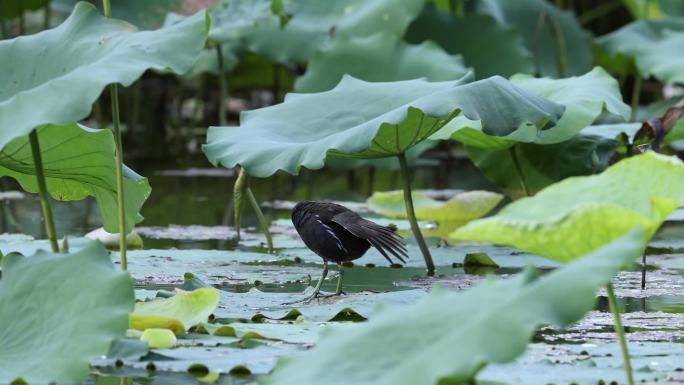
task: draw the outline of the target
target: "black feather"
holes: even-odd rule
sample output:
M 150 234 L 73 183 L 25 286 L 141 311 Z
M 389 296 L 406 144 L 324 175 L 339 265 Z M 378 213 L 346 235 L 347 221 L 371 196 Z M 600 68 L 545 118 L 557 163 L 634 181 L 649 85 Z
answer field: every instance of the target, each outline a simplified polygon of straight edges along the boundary
M 371 246 L 377 249 L 390 263 L 394 263 L 392 257 L 404 263 L 408 255 L 406 248 L 402 241 L 400 236 L 395 233 L 397 227 L 385 227 L 363 218 L 356 213 L 343 206 L 327 202 L 304 201 L 297 204 L 292 211 L 292 221 L 297 231 L 307 247 L 326 260 L 338 263 L 357 259 L 364 255 Z

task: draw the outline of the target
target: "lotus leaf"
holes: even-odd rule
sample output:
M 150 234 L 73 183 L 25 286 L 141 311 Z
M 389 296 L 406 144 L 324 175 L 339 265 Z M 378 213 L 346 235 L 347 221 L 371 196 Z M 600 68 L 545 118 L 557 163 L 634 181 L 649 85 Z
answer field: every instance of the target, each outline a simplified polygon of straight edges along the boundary
M 180 292 L 172 297 L 145 302 L 136 303 L 135 308 L 134 315 L 141 316 L 158 316 L 176 319 L 182 322 L 186 329 L 203 322 L 207 322 L 209 316 L 214 312 L 219 303 L 220 299 L 218 291 L 213 288 L 202 288 L 187 292 Z
M 452 238 L 483 241 L 509 245 L 562 262 L 570 261 L 617 238 L 636 225 L 644 227 L 642 243 L 643 247 L 668 215 L 684 202 L 684 163 L 676 158 L 648 152 L 618 162 L 599 175 L 569 178 L 546 188 L 533 197 L 521 199 L 505 207 L 496 216 L 472 222 L 453 233 Z
M 0 284 L 0 383 L 9 383 L 19 378 L 31 384 L 63 383 L 81 383 L 89 373 L 89 360 L 107 353 L 113 340 L 124 337 L 128 323 L 127 316 L 133 307 L 133 285 L 128 275 L 114 268 L 105 249 L 96 242 L 91 242 L 85 247 L 74 254 L 53 254 L 41 251 L 31 257 L 23 257 L 17 254 L 10 254 L 3 257 L 2 276 Z
M 141 335 L 140 339 L 147 342 L 150 348 L 171 348 L 176 344 L 177 340 L 175 334 L 171 331 L 167 329 L 148 328 Z
M 521 35 L 528 50 L 532 53 L 536 71 L 543 76 L 560 77 L 582 74 L 590 69 L 593 61 L 591 49 L 591 34 L 587 31 L 582 29 L 572 11 L 562 10 L 545 0 L 520 0 L 516 1 L 502 0 L 484 0 L 477 3 L 481 12 L 491 15 L 501 24 L 511 26 Z
M 675 83 L 684 81 L 684 60 L 676 53 L 681 51 L 684 46 L 684 21 L 680 18 L 668 18 L 654 21 L 641 20 L 633 22 L 615 31 L 601 37 L 597 41 L 598 46 L 605 52 L 616 66 L 626 66 L 619 60 L 626 58 L 634 60 L 640 75 L 645 78 L 652 76 L 665 83 Z
M 379 83 L 370 83 L 346 76 L 333 90 L 311 94 L 289 94 L 282 104 L 241 114 L 241 127 L 210 127 L 203 150 L 212 163 L 230 167 L 240 164 L 250 175 L 262 177 L 270 176 L 280 169 L 295 175 L 302 166 L 311 169 L 321 168 L 328 153 L 359 158 L 378 158 L 398 155 L 430 136 L 461 111 L 467 118 L 483 121 L 483 131 L 495 135 L 506 135 L 525 124 L 547 127 L 555 123 L 564 110 L 562 106 L 533 95 L 511 84 L 503 78 L 497 77 L 466 84 L 461 81 L 437 82 L 414 80 Z
M 490 150 L 467 146 L 466 148 L 468 155 L 473 162 L 491 182 L 504 189 L 507 194 L 514 197 L 518 197 L 528 194 L 533 194 L 549 185 L 571 176 L 588 175 L 600 172 L 607 168 L 610 160 L 619 144 L 616 140 L 593 135 L 581 134 L 561 143 L 544 145 L 531 143 L 522 143 L 505 150 Z M 516 161 L 520 168 L 516 168 Z
M 549 100 L 566 106 L 566 111 L 554 127 L 542 131 L 529 127 L 524 127 L 506 136 L 492 138 L 482 133 L 480 122 L 472 121 L 460 117 L 453 120 L 430 139 L 443 139 L 450 138 L 474 147 L 489 149 L 503 149 L 511 146 L 517 142 L 548 144 L 563 142 L 573 137 L 583 129 L 593 123 L 596 118 L 605 110 L 625 119 L 629 118 L 630 107 L 623 103 L 617 81 L 601 68 L 597 67 L 584 75 L 561 79 L 535 78 L 525 75 L 517 75 L 510 78 L 513 84 L 527 91 Z
M 138 32 L 128 23 L 103 17 L 93 5 L 80 1 L 66 21 L 58 27 L 37 34 L 0 42 L 0 52 L 5 70 L 0 73 L 0 142 L 1 149 L 14 138 L 26 135 L 37 126 L 48 123 L 63 124 L 80 120 L 89 115 L 93 104 L 105 86 L 111 83 L 120 83 L 127 87 L 148 69 L 170 70 L 179 74 L 189 70 L 204 46 L 208 24 L 205 13 L 201 12 L 176 25 L 155 31 Z
M 73 123 L 64 125 L 43 125 L 37 129 L 46 181 L 48 190 L 53 198 L 64 201 L 85 199 L 88 195 L 95 197 L 101 212 L 106 231 L 118 233 L 118 219 L 117 192 L 115 176 L 115 149 L 113 136 L 111 130 L 97 130 Z M 6 145 L 0 154 L 0 175 L 12 177 L 18 181 L 25 190 L 34 193 L 38 192 L 38 188 L 32 154 L 28 136 L 22 136 L 14 139 Z M 126 224 L 129 231 L 140 218 L 138 212 L 149 195 L 151 189 L 147 180 L 124 166 L 124 188 L 126 200 Z
M 467 291 L 459 293 L 436 290 L 417 303 L 407 306 L 381 308 L 368 322 L 336 332 L 326 333 L 315 348 L 287 360 L 275 368 L 273 375 L 265 380 L 265 384 L 358 384 L 391 385 L 408 384 L 469 383 L 487 363 L 509 362 L 525 352 L 529 340 L 538 326 L 548 324 L 565 327 L 579 320 L 596 302 L 595 293 L 598 288 L 608 283 L 617 272 L 640 255 L 643 236 L 640 231 L 634 231 L 616 241 L 554 272 L 541 276 L 532 268 L 513 278 L 502 280 L 489 280 Z
M 143 314 L 131 313 L 129 316 L 129 329 L 143 332 L 148 329 L 164 329 L 172 331 L 176 335 L 180 335 L 185 331 L 185 327 L 181 321 L 175 318 L 161 316 L 153 314 Z
M 364 80 L 377 82 L 385 81 L 408 80 L 418 78 L 425 78 L 431 81 L 446 81 L 460 78 L 468 73 L 460 56 L 450 56 L 434 43 L 427 41 L 419 45 L 410 45 L 400 40 L 397 36 L 386 32 L 365 37 L 351 37 L 341 36 L 335 39 L 332 44 L 316 52 L 308 63 L 307 72 L 295 82 L 295 92 L 319 92 L 334 88 L 345 74 Z
M 464 224 L 470 221 L 484 216 L 500 203 L 503 198 L 501 194 L 485 191 L 466 191 L 455 195 L 447 201 L 439 201 L 426 196 L 421 191 L 414 191 L 412 195 L 417 219 L 422 220 L 457 222 Z M 375 192 L 367 201 L 369 207 L 372 211 L 391 218 L 406 219 L 407 217 L 402 191 L 391 191 L 389 192 Z
M 440 10 L 432 4 L 427 4 L 422 13 L 410 25 L 406 35 L 406 41 L 413 43 L 419 43 L 428 40 L 436 42 L 449 53 L 462 55 L 467 66 L 473 67 L 477 78 L 484 78 L 495 75 L 508 76 L 518 73 L 531 73 L 534 69 L 531 55 L 525 47 L 519 34 L 511 27 L 498 23 L 492 16 L 484 14 L 469 14 L 465 17 L 456 17 Z
M 379 0 L 370 2 L 363 0 L 321 1 L 317 0 L 293 0 L 285 3 L 284 14 L 290 15 L 290 19 L 284 26 L 279 16 L 273 15 L 268 19 L 259 21 L 246 37 L 248 50 L 262 55 L 278 63 L 305 62 L 312 56 L 315 51 L 329 43 L 332 37 L 341 35 L 354 36 L 367 36 L 381 32 L 385 32 L 400 36 L 409 24 L 421 11 L 425 0 L 403 0 L 399 2 L 392 0 Z

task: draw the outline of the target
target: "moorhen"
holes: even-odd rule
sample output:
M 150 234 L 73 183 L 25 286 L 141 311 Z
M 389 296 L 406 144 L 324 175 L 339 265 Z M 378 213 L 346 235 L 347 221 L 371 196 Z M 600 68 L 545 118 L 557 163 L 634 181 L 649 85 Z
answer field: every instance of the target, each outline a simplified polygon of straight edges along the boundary
M 338 266 L 339 275 L 335 295 L 342 294 L 343 269 L 341 264 L 362 257 L 371 246 L 375 247 L 390 263 L 394 263 L 389 255 L 393 256 L 403 263 L 408 256 L 405 246 L 396 232 L 396 227 L 392 226 L 386 227 L 365 219 L 356 213 L 341 205 L 327 202 L 304 201 L 295 205 L 292 211 L 292 221 L 296 230 L 308 248 L 313 251 L 325 261 L 322 275 L 311 295 L 297 302 L 307 301 L 319 296 L 321 286 L 328 273 L 328 261 L 335 262 Z

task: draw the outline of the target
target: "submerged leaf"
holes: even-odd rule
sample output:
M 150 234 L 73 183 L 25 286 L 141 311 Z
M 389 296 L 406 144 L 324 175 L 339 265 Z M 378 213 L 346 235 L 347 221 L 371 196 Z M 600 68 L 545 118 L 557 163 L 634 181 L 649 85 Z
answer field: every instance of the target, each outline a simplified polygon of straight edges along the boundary
M 89 371 L 89 359 L 106 354 L 114 338 L 124 338 L 128 323 L 127 316 L 132 309 L 134 299 L 132 282 L 128 275 L 115 269 L 105 249 L 96 242 L 90 242 L 87 246 L 73 254 L 55 254 L 39 251 L 35 256 L 27 257 L 11 254 L 3 257 L 2 276 L 0 283 L 0 375 L 0 383 L 6 384 L 20 378 L 31 384 L 69 384 L 82 383 Z
M 503 280 L 489 280 L 465 292 L 459 293 L 435 290 L 426 298 L 413 305 L 380 309 L 368 322 L 324 335 L 316 348 L 288 360 L 278 367 L 264 383 L 283 385 L 334 384 L 379 385 L 458 383 L 469 383 L 487 363 L 510 362 L 525 351 L 529 340 L 538 326 L 548 324 L 564 327 L 577 321 L 594 306 L 596 290 L 607 283 L 616 272 L 639 256 L 643 235 L 637 230 L 557 271 L 541 276 L 532 268 L 514 278 Z
M 644 229 L 642 243 L 643 247 L 669 214 L 684 202 L 684 163 L 676 158 L 649 152 L 620 161 L 599 175 L 569 178 L 546 188 L 533 197 L 519 200 L 505 207 L 496 216 L 472 222 L 451 234 L 454 239 L 484 241 L 508 245 L 566 263 L 617 238 L 638 224 Z
M 413 191 L 412 196 L 417 220 L 430 220 L 440 222 L 459 222 L 464 224 L 470 221 L 484 216 L 500 203 L 503 198 L 502 194 L 486 191 L 467 191 L 456 194 L 447 201 L 439 201 L 426 196 L 420 191 Z M 391 218 L 406 219 L 407 215 L 402 191 L 391 191 L 389 192 L 375 192 L 367 201 L 368 206 L 372 211 Z
M 370 83 L 346 76 L 332 91 L 310 94 L 289 94 L 283 103 L 241 114 L 241 127 L 210 127 L 203 150 L 210 161 L 228 167 L 240 165 L 251 175 L 262 177 L 269 176 L 281 169 L 295 175 L 302 166 L 311 169 L 321 168 L 328 154 L 358 158 L 381 158 L 400 154 L 431 135 L 460 113 L 471 119 L 482 120 L 483 131 L 495 135 L 506 135 L 527 124 L 547 128 L 555 123 L 564 111 L 564 107 L 528 93 L 499 76 L 467 84 L 461 81 L 441 82 L 427 82 L 423 80 L 414 80 L 380 83 Z
M 33 35 L 0 41 L 0 55 L 3 59 L 3 70 L 0 74 L 0 131 L 0 149 L 16 137 L 26 135 L 37 126 L 48 123 L 61 124 L 77 121 L 86 117 L 105 86 L 112 83 L 120 83 L 127 87 L 148 69 L 169 69 L 176 73 L 183 73 L 190 69 L 205 44 L 207 24 L 205 13 L 201 12 L 175 25 L 155 31 L 140 32 L 126 22 L 103 17 L 93 5 L 79 1 L 70 17 L 59 27 Z
M 189 292 L 180 292 L 169 298 L 161 299 L 145 302 L 136 303 L 135 307 L 134 316 L 145 316 L 150 315 L 176 319 L 182 322 L 186 329 L 207 321 L 209 317 L 215 310 L 219 304 L 220 298 L 218 291 L 213 288 L 202 288 Z
M 114 140 L 111 130 L 97 130 L 71 123 L 64 125 L 42 125 L 37 131 L 48 192 L 57 200 L 67 201 L 84 199 L 89 196 L 95 197 L 101 212 L 105 229 L 118 234 L 118 215 L 117 190 L 115 176 Z M 34 193 L 38 192 L 36 173 L 28 136 L 22 136 L 13 140 L 5 146 L 0 154 L 0 176 L 8 176 L 17 180 L 24 190 Z M 124 184 L 126 227 L 129 232 L 140 218 L 139 212 L 151 190 L 147 179 L 124 166 Z

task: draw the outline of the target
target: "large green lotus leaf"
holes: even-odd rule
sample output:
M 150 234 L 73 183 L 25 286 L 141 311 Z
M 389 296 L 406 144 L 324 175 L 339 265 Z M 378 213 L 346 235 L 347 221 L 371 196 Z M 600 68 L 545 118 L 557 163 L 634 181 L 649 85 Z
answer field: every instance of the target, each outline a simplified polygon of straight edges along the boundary
M 4 256 L 0 284 L 0 377 L 0 383 L 9 383 L 19 378 L 31 384 L 69 384 L 82 383 L 89 371 L 89 360 L 107 353 L 113 340 L 125 337 L 128 321 L 128 313 L 132 310 L 134 299 L 132 282 L 128 275 L 114 269 L 105 248 L 92 241 L 88 246 L 73 254 L 54 254 L 41 251 L 31 257 L 23 257 L 17 254 Z
M 466 223 L 472 220 L 477 219 L 485 215 L 498 205 L 503 198 L 501 194 L 485 191 L 468 191 L 457 194 L 447 201 L 438 201 L 427 196 L 418 190 L 412 193 L 416 216 L 417 220 L 431 220 L 439 222 L 445 221 Z M 367 201 L 368 206 L 372 211 L 391 218 L 406 219 L 407 215 L 402 191 L 391 191 L 389 192 L 375 192 Z
M 564 110 L 563 106 L 553 103 L 522 90 L 501 77 L 496 77 L 462 85 L 463 80 L 447 82 L 428 82 L 421 79 L 373 84 L 346 75 L 333 90 L 310 94 L 289 94 L 281 104 L 241 114 L 241 127 L 210 127 L 203 150 L 212 163 L 230 167 L 240 164 L 250 175 L 264 177 L 269 176 L 280 169 L 295 175 L 302 166 L 311 169 L 321 168 L 328 153 L 359 158 L 381 158 L 400 154 L 430 136 L 460 112 L 470 119 L 483 121 L 483 132 L 501 135 L 509 134 L 524 123 L 546 128 L 556 122 Z
M 406 34 L 406 41 L 416 44 L 428 40 L 436 42 L 449 53 L 462 55 L 467 66 L 474 68 L 477 78 L 484 78 L 495 75 L 508 76 L 518 73 L 532 73 L 534 68 L 531 55 L 525 47 L 519 34 L 510 27 L 498 23 L 492 16 L 484 14 L 469 14 L 464 17 L 457 17 L 440 10 L 432 4 L 427 4 L 423 11 L 411 24 Z
M 209 9 L 212 22 L 211 30 L 209 32 L 209 39 L 223 43 L 228 49 L 238 53 L 246 49 L 246 39 L 253 30 L 257 27 L 260 22 L 268 22 L 275 16 L 271 9 L 272 0 L 223 0 Z
M 89 115 L 93 103 L 98 97 L 105 86 L 111 83 L 120 83 L 127 87 L 148 69 L 168 69 L 177 73 L 183 73 L 190 69 L 205 44 L 208 23 L 205 13 L 201 12 L 176 25 L 155 31 L 138 32 L 132 25 L 122 21 L 104 18 L 93 5 L 82 2 L 77 5 L 69 18 L 59 27 L 33 35 L 0 42 L 0 55 L 3 59 L 5 70 L 0 73 L 0 149 L 15 137 L 26 135 L 37 126 L 48 123 L 61 124 L 77 121 Z
M 471 289 L 461 293 L 436 290 L 417 303 L 409 306 L 381 308 L 368 322 L 324 335 L 314 349 L 289 359 L 275 368 L 273 375 L 266 379 L 265 384 L 356 384 L 391 385 L 448 383 L 452 384 L 471 383 L 478 372 L 487 364 L 509 362 L 525 352 L 528 343 L 537 327 L 543 324 L 565 327 L 577 321 L 595 305 L 597 289 L 610 281 L 620 268 L 630 263 L 640 255 L 643 236 L 638 230 L 567 266 L 542 276 L 532 268 L 513 278 L 502 280 L 489 280 Z
M 460 56 L 451 56 L 434 43 L 427 41 L 419 45 L 410 45 L 400 40 L 398 36 L 386 32 L 365 37 L 356 37 L 338 36 L 330 46 L 323 48 L 314 54 L 308 64 L 306 73 L 295 82 L 295 92 L 319 92 L 334 88 L 345 74 L 364 80 L 378 82 L 425 78 L 431 81 L 443 81 L 461 78 L 467 73 Z
M 533 197 L 521 199 L 507 206 L 495 216 L 472 222 L 454 232 L 451 238 L 484 241 L 507 245 L 563 262 L 574 259 L 615 239 L 637 224 L 644 228 L 644 246 L 669 214 L 684 202 L 684 163 L 676 158 L 647 152 L 621 161 L 599 175 L 569 178 L 546 188 Z
M 213 288 L 201 288 L 188 292 L 180 292 L 169 298 L 159 299 L 146 302 L 136 302 L 134 315 L 139 316 L 158 316 L 176 319 L 182 322 L 186 329 L 207 321 L 209 316 L 215 311 L 219 303 L 220 299 L 218 291 Z
M 88 195 L 95 197 L 101 212 L 106 231 L 118 233 L 118 215 L 117 192 L 115 177 L 114 140 L 111 130 L 96 130 L 72 123 L 64 125 L 43 125 L 37 129 L 48 190 L 53 198 L 64 201 L 85 199 Z M 38 189 L 31 149 L 28 136 L 21 136 L 8 143 L 0 153 L 0 175 L 15 178 L 26 191 L 36 193 Z M 148 181 L 125 166 L 124 171 L 124 189 L 127 231 L 131 230 L 139 216 L 138 212 L 149 195 L 151 190 Z
M 591 47 L 591 34 L 582 29 L 577 19 L 572 11 L 562 10 L 545 0 L 484 0 L 477 3 L 482 12 L 489 14 L 502 24 L 512 26 L 523 38 L 526 47 L 533 55 L 536 72 L 543 76 L 562 77 L 581 74 L 590 70 L 593 61 Z
M 409 24 L 420 12 L 425 0 L 404 0 L 399 2 L 392 0 L 378 0 L 374 1 L 356 0 L 323 1 L 315 0 L 291 0 L 284 2 L 284 13 L 290 17 L 283 27 L 280 17 L 274 15 L 267 19 L 260 19 L 252 30 L 248 31 L 246 39 L 248 50 L 263 55 L 276 62 L 282 63 L 301 62 L 307 61 L 317 49 L 329 43 L 331 38 L 338 35 L 359 36 L 367 36 L 381 32 L 385 32 L 400 36 Z
M 609 139 L 618 139 L 625 135 L 629 141 L 631 143 L 635 135 L 641 127 L 642 123 L 616 123 L 614 124 L 605 124 L 588 126 L 581 131 L 582 134 L 589 135 L 600 136 Z
M 684 48 L 684 18 L 667 18 L 662 20 L 643 20 L 635 21 L 613 32 L 598 38 L 596 42 L 602 53 L 608 57 L 600 59 L 613 66 L 618 70 L 625 71 L 624 58 L 634 60 L 640 75 L 645 78 L 652 76 L 665 83 L 675 83 L 684 81 L 684 60 L 677 53 Z
M 524 180 L 530 193 L 533 194 L 549 185 L 571 176 L 595 174 L 606 169 L 611 158 L 619 144 L 615 139 L 591 135 L 580 134 L 564 142 L 544 145 L 531 143 L 520 143 L 505 150 L 487 149 L 465 146 L 469 157 L 488 179 L 501 188 L 510 196 L 517 197 L 524 196 L 525 192 L 522 184 Z M 515 152 L 515 156 L 520 167 L 520 173 L 515 166 L 512 152 Z
M 503 149 L 511 146 L 516 142 L 523 142 L 543 144 L 551 144 L 565 141 L 573 137 L 584 128 L 592 124 L 597 117 L 605 110 L 626 119 L 630 116 L 630 107 L 622 102 L 622 98 L 617 81 L 601 68 L 597 67 L 582 76 L 576 76 L 562 79 L 536 78 L 526 75 L 518 75 L 511 78 L 512 83 L 530 92 L 552 101 L 566 106 L 566 111 L 554 127 L 547 130 L 538 130 L 531 127 L 524 127 L 508 135 L 494 138 L 482 132 L 480 122 L 468 120 L 461 117 L 453 120 L 430 139 L 442 139 L 451 138 L 473 147 L 488 149 Z
M 373 167 L 380 170 L 390 170 L 394 171 L 400 169 L 400 164 L 396 158 L 360 159 L 354 159 L 346 157 L 328 156 L 325 161 L 325 166 L 335 170 L 358 170 L 364 167 Z M 421 165 L 434 166 L 438 164 L 436 161 L 421 157 L 423 153 L 436 146 L 440 143 L 435 140 L 423 140 L 407 150 L 406 154 L 407 164 L 411 166 Z

